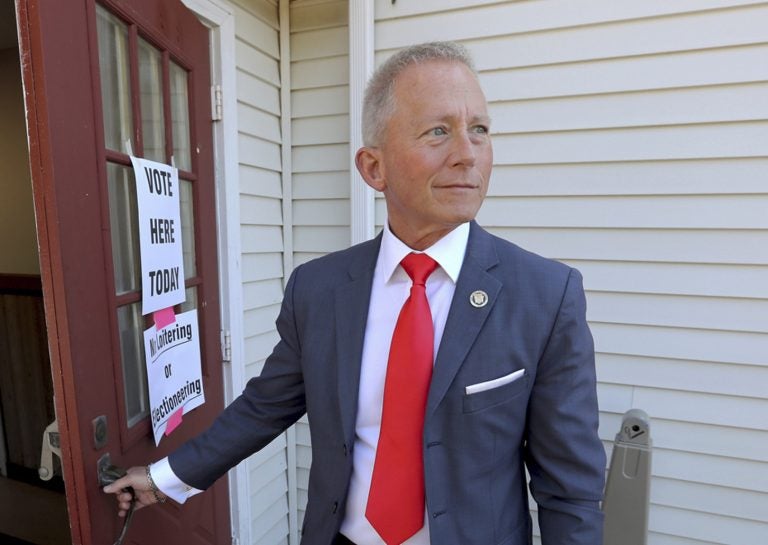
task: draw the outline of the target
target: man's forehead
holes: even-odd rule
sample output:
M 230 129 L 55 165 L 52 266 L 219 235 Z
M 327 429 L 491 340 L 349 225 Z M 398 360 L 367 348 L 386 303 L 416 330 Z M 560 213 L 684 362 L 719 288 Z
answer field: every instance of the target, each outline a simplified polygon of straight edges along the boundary
M 460 117 L 482 122 L 489 120 L 486 98 L 474 74 L 467 68 L 463 74 L 457 76 L 456 72 L 449 75 L 443 73 L 437 74 L 430 71 L 436 67 L 419 66 L 421 72 L 413 72 L 400 81 L 393 94 L 394 105 L 396 110 L 403 106 L 413 114 L 415 109 L 421 118 L 428 118 L 437 120 Z
M 463 85 L 467 94 L 477 94 L 484 104 L 486 101 L 484 93 L 474 72 L 463 63 L 456 61 L 429 61 L 421 63 L 415 63 L 403 70 L 394 80 L 394 95 L 401 100 L 413 99 L 414 94 L 424 94 L 427 100 L 444 90 L 443 87 L 446 83 L 452 86 Z
M 440 59 L 433 59 L 425 61 L 414 62 L 402 69 L 395 77 L 394 82 L 395 86 L 400 85 L 413 85 L 421 83 L 428 83 L 435 73 L 444 73 L 454 71 L 457 69 L 465 74 L 467 78 L 477 81 L 475 73 L 464 63 L 458 60 Z

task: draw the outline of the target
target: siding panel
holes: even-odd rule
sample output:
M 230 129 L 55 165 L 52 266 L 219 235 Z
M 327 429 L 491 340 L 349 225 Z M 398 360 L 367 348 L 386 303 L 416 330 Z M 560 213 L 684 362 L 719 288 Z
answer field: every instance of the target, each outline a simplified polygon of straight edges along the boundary
M 514 66 L 526 66 L 623 57 L 746 45 L 765 42 L 765 26 L 768 21 L 768 6 L 763 4 L 752 7 L 696 13 L 675 17 L 671 16 L 580 27 L 515 35 L 503 40 L 478 40 L 467 44 L 477 57 L 477 66 L 482 70 L 495 69 L 506 66 L 502 62 L 506 59 L 514 59 Z
M 736 518 L 746 518 L 761 522 L 768 523 L 768 495 L 754 492 L 740 491 L 725 487 L 718 487 L 668 479 L 660 478 L 654 481 L 654 488 L 652 494 L 652 500 L 660 505 L 688 509 L 704 513 L 723 514 Z
M 768 277 L 768 266 L 720 265 L 710 264 L 619 262 L 604 261 L 570 260 L 569 264 L 583 272 L 586 290 L 618 291 L 640 293 L 673 294 L 768 299 L 768 285 L 763 280 Z
M 292 129 L 293 141 L 294 145 L 327 144 L 332 144 L 345 143 L 349 142 L 349 117 L 345 115 L 319 116 L 301 119 L 297 119 L 293 122 Z
M 765 355 L 768 351 L 768 338 L 765 334 L 709 330 L 699 330 L 593 322 L 591 325 L 597 352 L 653 357 L 739 364 L 763 367 L 767 365 Z
M 697 392 L 764 399 L 765 393 L 764 385 L 768 382 L 768 366 L 738 365 L 713 362 L 607 353 L 602 352 L 597 354 L 597 369 L 603 385 L 611 383 L 616 384 L 631 384 L 637 386 L 689 392 Z
M 350 243 L 349 164 L 349 70 L 348 4 L 346 0 L 297 0 L 290 3 L 291 34 L 291 107 L 293 206 L 293 261 L 296 266 L 326 253 L 348 247 Z M 304 417 L 296 424 L 298 527 L 302 527 L 306 505 L 311 452 L 308 420 Z
M 280 199 L 282 196 L 282 191 L 280 173 L 257 166 L 247 165 L 240 162 L 239 169 L 239 183 L 241 193 L 254 196 L 258 195 Z
M 273 115 L 258 109 L 239 103 L 237 112 L 238 118 L 241 124 L 241 133 L 247 135 L 280 145 L 281 141 L 279 118 Z
M 295 119 L 299 118 L 326 115 L 347 115 L 349 110 L 349 86 L 347 84 L 338 86 L 314 89 L 297 90 L 293 90 L 291 94 L 292 113 Z
M 487 98 L 492 102 L 503 100 L 535 99 L 553 97 L 679 88 L 765 81 L 768 74 L 768 66 L 762 63 L 768 49 L 765 44 L 752 44 L 747 46 L 679 52 L 628 58 L 613 58 L 534 67 L 508 67 L 480 73 L 480 80 L 487 92 Z M 710 69 L 717 65 L 716 72 Z
M 283 259 L 281 162 L 279 46 L 278 15 L 275 3 L 265 0 L 238 0 L 233 6 L 235 17 L 235 60 L 237 68 L 237 105 L 242 271 L 244 353 L 242 362 L 233 362 L 244 366 L 246 378 L 259 375 L 265 358 L 271 351 L 276 336 L 274 323 L 282 296 Z M 247 488 L 250 499 L 250 513 L 242 515 L 250 518 L 251 545 L 287 545 L 288 532 L 288 489 L 286 439 L 282 434 L 263 450 L 248 458 L 245 463 L 249 477 Z
M 292 70 L 291 75 L 293 88 L 298 89 L 333 86 L 347 84 L 349 79 L 349 66 L 348 56 L 340 56 L 321 58 L 304 61 L 296 61 L 292 63 Z
M 500 164 L 565 163 L 685 159 L 693 159 L 717 157 L 765 157 L 766 151 L 763 142 L 768 141 L 768 122 L 755 121 L 747 123 L 728 123 L 659 127 L 648 127 L 579 131 L 532 133 L 520 135 L 496 135 L 495 140 L 495 160 Z
M 335 144 L 331 145 L 322 145 L 294 147 L 292 151 L 292 160 L 294 167 L 294 172 L 300 173 L 311 172 L 343 171 L 348 169 L 349 151 L 349 146 L 346 144 Z
M 319 172 L 297 173 L 293 178 L 293 190 L 295 199 L 349 198 L 350 189 L 347 171 L 329 171 L 327 172 Z
M 268 82 L 239 69 L 236 76 L 236 81 L 238 89 L 238 101 L 240 102 L 265 111 L 278 117 L 280 112 L 279 97 L 279 90 Z
M 254 48 L 249 44 L 241 40 L 236 40 L 236 55 L 238 59 L 238 68 L 250 74 L 265 80 L 274 85 L 279 87 L 279 69 L 277 60 L 267 54 L 260 51 Z
M 764 158 L 710 159 L 651 161 L 637 161 L 520 165 L 495 165 L 488 196 L 522 197 L 526 196 L 633 195 L 723 195 L 723 179 L 728 179 L 728 194 L 758 194 L 765 190 L 760 175 L 768 169 L 768 161 Z
M 518 228 L 496 227 L 495 232 L 531 250 L 556 259 L 577 259 L 679 263 L 731 264 L 736 265 L 768 265 L 768 233 L 764 230 L 701 230 L 691 229 L 685 230 L 639 229 Z M 493 220 L 483 216 L 482 209 L 480 217 L 486 223 Z
M 641 4 L 631 3 L 620 5 L 599 0 L 581 0 L 577 6 L 570 0 L 552 0 L 545 2 L 507 2 L 496 0 L 422 0 L 418 2 L 397 4 L 387 0 L 375 0 L 376 14 L 383 42 L 390 28 L 393 35 L 399 31 L 412 35 L 415 30 L 424 30 L 415 24 L 409 28 L 407 20 L 395 21 L 388 27 L 387 19 L 411 17 L 411 21 L 449 27 L 453 31 L 449 39 L 456 40 L 470 36 L 479 37 L 493 35 L 504 35 L 543 29 L 563 28 L 639 18 L 656 17 L 688 11 L 708 10 L 725 7 L 755 4 L 755 0 L 679 0 L 673 5 L 664 0 L 646 0 Z
M 674 295 L 652 295 L 648 294 L 591 292 L 588 293 L 590 307 L 588 313 L 588 319 L 597 322 L 646 325 L 660 325 L 670 327 L 768 333 L 768 300 L 755 300 L 731 298 L 697 297 Z
M 694 88 L 579 96 L 522 101 L 499 101 L 490 105 L 494 133 L 515 133 L 619 127 L 745 121 L 768 118 L 768 84 L 760 83 L 728 84 Z
M 701 196 L 617 196 L 606 197 L 529 197 L 513 199 L 488 197 L 484 203 L 481 219 L 494 218 L 499 227 L 528 226 L 590 228 L 653 228 L 660 227 L 674 229 L 768 229 L 768 195 L 725 196 L 721 195 Z

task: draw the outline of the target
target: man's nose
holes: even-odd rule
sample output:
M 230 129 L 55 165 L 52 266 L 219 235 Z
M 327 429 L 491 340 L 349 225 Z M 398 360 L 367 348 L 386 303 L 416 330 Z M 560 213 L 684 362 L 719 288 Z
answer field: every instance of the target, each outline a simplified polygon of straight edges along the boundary
M 476 150 L 470 134 L 464 131 L 459 131 L 454 138 L 451 162 L 451 166 L 472 166 L 475 164 L 477 152 Z

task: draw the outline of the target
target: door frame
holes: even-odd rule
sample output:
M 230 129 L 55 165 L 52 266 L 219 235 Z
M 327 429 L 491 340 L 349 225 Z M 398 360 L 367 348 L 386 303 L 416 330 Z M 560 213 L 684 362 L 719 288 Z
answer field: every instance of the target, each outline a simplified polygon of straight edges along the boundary
M 244 311 L 241 294 L 242 283 L 238 159 L 238 137 L 236 79 L 235 14 L 231 5 L 221 0 L 181 0 L 184 5 L 197 15 L 201 22 L 210 29 L 211 84 L 221 88 L 221 119 L 214 122 L 214 172 L 217 200 L 217 222 L 219 270 L 220 310 L 222 333 L 222 347 L 224 343 L 224 331 L 229 333 L 231 356 L 223 371 L 225 405 L 231 403 L 245 387 L 243 320 Z M 228 473 L 232 532 L 233 537 L 243 543 L 251 543 L 250 517 L 251 507 L 246 464 L 240 463 Z M 215 112 L 215 98 L 212 94 L 213 107 Z

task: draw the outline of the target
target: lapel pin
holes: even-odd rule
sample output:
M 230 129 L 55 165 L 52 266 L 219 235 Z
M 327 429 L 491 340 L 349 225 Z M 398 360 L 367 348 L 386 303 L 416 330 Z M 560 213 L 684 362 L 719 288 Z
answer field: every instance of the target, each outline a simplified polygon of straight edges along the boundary
M 470 302 L 473 307 L 477 308 L 481 308 L 485 306 L 488 302 L 488 295 L 483 290 L 478 290 L 473 292 L 470 296 Z

